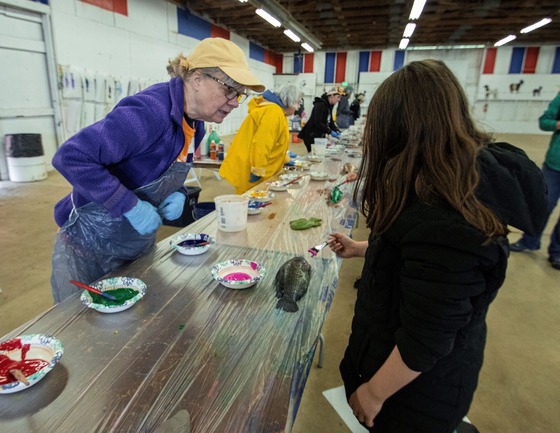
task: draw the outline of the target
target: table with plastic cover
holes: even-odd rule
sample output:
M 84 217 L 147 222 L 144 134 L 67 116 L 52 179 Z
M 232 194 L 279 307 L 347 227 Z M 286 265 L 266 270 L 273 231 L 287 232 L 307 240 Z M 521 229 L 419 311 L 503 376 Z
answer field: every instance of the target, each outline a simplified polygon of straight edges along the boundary
M 216 237 L 216 242 L 206 254 L 185 257 L 169 247 L 169 238 L 160 242 L 145 256 L 113 272 L 110 276 L 130 276 L 142 279 L 149 287 L 146 296 L 130 309 L 119 313 L 103 314 L 84 306 L 76 294 L 3 337 L 2 341 L 20 335 L 40 333 L 55 335 L 65 347 L 62 359 L 42 381 L 18 393 L 0 395 L 0 432 L 50 432 L 166 432 L 169 421 L 185 410 L 190 414 L 192 433 L 287 432 L 291 430 L 324 320 L 337 285 L 340 262 L 328 247 L 313 259 L 306 249 L 323 242 L 333 230 L 350 233 L 358 214 L 352 199 L 352 185 L 345 185 L 343 199 L 336 206 L 328 203 L 328 192 L 344 177 L 341 170 L 348 155 L 342 151 L 311 168 L 329 171 L 332 181 L 314 182 L 307 176 L 284 192 L 276 192 L 271 205 L 263 208 L 261 214 L 248 216 L 248 227 L 241 232 L 228 233 L 217 230 L 215 211 L 187 227 L 181 232 L 204 232 Z M 308 293 L 299 302 L 299 311 L 291 313 L 276 309 L 274 278 L 280 266 L 295 255 L 304 255 L 313 268 Z M 263 265 L 268 273 L 256 286 L 243 290 L 228 289 L 210 277 L 213 264 L 229 259 L 250 259 Z M 291 230 L 289 221 L 303 217 L 322 218 L 322 226 L 302 231 Z

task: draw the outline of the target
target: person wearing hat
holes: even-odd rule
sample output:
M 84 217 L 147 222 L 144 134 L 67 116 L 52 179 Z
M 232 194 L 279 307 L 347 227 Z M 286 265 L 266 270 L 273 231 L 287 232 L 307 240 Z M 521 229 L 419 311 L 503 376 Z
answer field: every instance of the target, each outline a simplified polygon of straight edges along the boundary
M 105 118 L 83 129 L 65 142 L 54 155 L 52 164 L 71 184 L 72 192 L 57 203 L 54 212 L 56 222 L 60 227 L 53 250 L 51 280 L 53 296 L 56 303 L 78 291 L 68 280 L 76 280 L 90 284 L 128 261 L 137 259 L 149 250 L 155 242 L 157 230 L 163 219 L 174 220 L 181 216 L 186 198 L 181 190 L 191 165 L 193 153 L 204 134 L 203 122 L 220 123 L 247 98 L 247 89 L 262 93 L 265 88 L 248 67 L 244 52 L 233 42 L 220 38 L 208 38 L 201 41 L 188 56 L 180 55 L 169 63 L 167 69 L 172 78 L 167 82 L 156 84 L 137 94 L 123 98 Z
M 290 141 L 290 134 L 286 116 L 292 116 L 299 106 L 301 99 L 301 92 L 295 84 L 286 83 L 275 91 L 267 90 L 263 94 L 252 99 L 248 105 L 248 114 L 235 136 L 219 171 L 220 176 L 225 179 L 235 187 L 236 194 L 241 194 L 270 178 L 282 170 L 284 164 L 290 162 L 290 157 L 288 153 Z
M 350 109 L 350 105 L 349 101 L 352 95 L 353 90 L 353 86 L 348 86 L 342 89 L 342 94 L 339 102 L 337 106 L 336 123 L 340 129 L 346 129 L 354 123 L 353 113 Z
M 340 101 L 341 91 L 334 86 L 320 97 L 316 97 L 313 102 L 313 107 L 309 119 L 297 136 L 303 140 L 308 151 L 311 152 L 311 146 L 314 142 L 315 138 L 323 138 L 329 134 L 334 137 L 340 137 L 340 131 L 337 126 L 332 117 L 332 108 Z
M 354 121 L 360 118 L 361 116 L 361 104 L 363 104 L 365 100 L 365 95 L 362 93 L 358 93 L 360 94 L 357 94 L 354 100 L 350 106 L 350 110 L 351 110 Z

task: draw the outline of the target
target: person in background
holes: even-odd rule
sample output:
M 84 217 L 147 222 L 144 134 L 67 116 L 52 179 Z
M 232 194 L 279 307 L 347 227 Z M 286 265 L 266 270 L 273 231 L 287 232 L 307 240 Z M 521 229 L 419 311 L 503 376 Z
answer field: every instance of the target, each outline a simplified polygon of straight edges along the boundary
M 234 137 L 219 171 L 220 175 L 235 187 L 236 194 L 242 194 L 253 187 L 277 174 L 290 159 L 291 154 L 289 154 L 290 135 L 287 117 L 293 115 L 299 106 L 301 99 L 301 92 L 295 84 L 285 84 L 276 91 L 267 90 L 263 94 L 252 99 L 248 105 L 248 114 Z
M 210 38 L 202 40 L 187 57 L 182 54 L 168 64 L 168 71 L 172 78 L 168 82 L 156 84 L 135 95 L 122 99 L 104 119 L 83 129 L 64 143 L 53 157 L 53 166 L 72 184 L 72 192 L 56 204 L 54 212 L 56 223 L 61 227 L 57 235 L 52 260 L 52 292 L 56 303 L 81 290 L 70 284 L 69 279 L 90 284 L 126 262 L 142 256 L 155 242 L 157 229 L 162 223 L 162 218 L 173 220 L 181 216 L 186 196 L 180 192 L 190 168 L 194 149 L 191 143 L 194 136 L 200 141 L 204 132 L 201 126 L 204 121 L 219 123 L 247 97 L 246 89 L 263 92 L 264 87 L 249 69 L 244 52 L 231 41 L 219 38 Z
M 332 117 L 332 110 L 334 105 L 339 102 L 341 95 L 340 91 L 335 87 L 334 86 L 320 97 L 314 99 L 312 111 L 307 122 L 297 136 L 303 140 L 308 152 L 311 152 L 311 146 L 314 142 L 314 138 L 323 138 L 329 134 L 337 139 L 340 135 L 340 131 L 337 126 Z
M 544 162 L 541 169 L 548 187 L 548 217 L 550 217 L 560 198 L 560 93 L 550 103 L 547 109 L 539 119 L 539 126 L 541 130 L 553 132 L 545 158 Z M 553 268 L 560 270 L 560 218 L 556 223 L 552 231 L 548 248 L 549 261 Z M 516 242 L 511 245 L 511 251 L 518 252 L 536 250 L 540 249 L 542 231 L 533 235 L 526 233 Z
M 436 60 L 413 61 L 395 72 L 380 85 L 369 105 L 364 134 L 364 154 L 354 194 L 371 232 L 368 241 L 356 241 L 339 233 L 331 234 L 330 247 L 341 257 L 365 257 L 349 340 L 340 368 L 350 406 L 356 418 L 372 432 L 441 433 L 477 431 L 473 426 L 462 421 L 471 404 L 482 365 L 486 334 L 486 314 L 505 278 L 509 252 L 507 237 L 509 225 L 537 234 L 545 224 L 547 215 L 546 186 L 538 168 L 523 151 L 506 143 L 494 143 L 490 135 L 479 130 L 470 115 L 467 98 L 457 79 L 443 62 Z
M 353 113 L 350 109 L 350 104 L 349 102 L 352 95 L 353 90 L 353 86 L 348 86 L 339 90 L 343 93 L 342 94 L 338 103 L 336 117 L 336 122 L 337 126 L 341 129 L 346 129 L 354 123 Z
M 361 105 L 365 100 L 365 95 L 362 93 L 358 94 L 357 94 L 354 100 L 350 106 L 350 110 L 351 110 L 354 121 L 358 120 L 361 116 Z

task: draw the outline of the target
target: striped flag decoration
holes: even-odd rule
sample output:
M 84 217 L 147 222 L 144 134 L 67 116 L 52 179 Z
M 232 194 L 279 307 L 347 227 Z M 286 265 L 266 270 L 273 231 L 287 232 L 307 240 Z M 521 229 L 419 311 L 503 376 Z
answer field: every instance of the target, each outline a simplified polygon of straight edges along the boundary
M 341 83 L 345 81 L 347 52 L 327 52 L 325 55 L 325 66 L 324 83 Z
M 219 37 L 230 40 L 230 32 L 207 21 L 192 14 L 187 10 L 177 8 L 178 29 L 178 33 L 187 36 L 200 40 L 210 37 Z
M 103 9 L 123 15 L 128 16 L 128 11 L 127 0 L 81 0 L 85 3 L 93 5 Z M 42 4 L 48 4 L 48 1 L 41 1 Z
M 517 74 L 521 73 L 528 74 L 533 74 L 535 73 L 539 55 L 539 47 L 513 47 L 510 62 L 508 73 L 511 74 Z

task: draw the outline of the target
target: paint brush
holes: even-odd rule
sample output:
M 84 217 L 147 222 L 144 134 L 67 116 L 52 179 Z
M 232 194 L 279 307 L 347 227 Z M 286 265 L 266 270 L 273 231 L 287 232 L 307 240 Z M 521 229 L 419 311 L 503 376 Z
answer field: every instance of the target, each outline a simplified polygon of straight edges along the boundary
M 116 297 L 110 294 L 88 285 L 79 282 L 74 280 L 70 280 L 70 284 L 71 283 L 77 286 L 90 292 L 95 293 L 113 301 L 117 301 Z
M 282 187 L 287 187 L 287 186 L 300 180 L 303 176 L 300 176 L 282 185 Z

